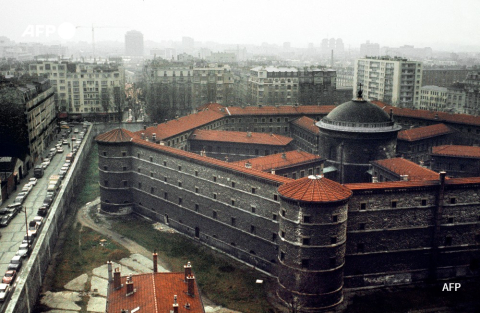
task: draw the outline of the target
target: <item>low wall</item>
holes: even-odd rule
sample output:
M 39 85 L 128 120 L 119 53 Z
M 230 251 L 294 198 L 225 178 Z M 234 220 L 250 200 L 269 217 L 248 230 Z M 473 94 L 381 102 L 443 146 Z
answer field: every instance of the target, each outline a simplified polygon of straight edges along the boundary
M 80 178 L 84 173 L 86 164 L 84 161 L 87 157 L 97 134 L 103 133 L 115 128 L 121 127 L 133 131 L 143 129 L 144 123 L 106 123 L 104 124 L 94 124 L 88 130 L 71 167 L 64 179 L 60 190 L 55 200 L 50 209 L 41 232 L 36 241 L 34 248 L 30 257 L 26 260 L 20 273 L 16 280 L 16 286 L 5 312 L 9 313 L 28 312 L 32 312 L 43 283 L 44 276 L 51 259 L 54 247 L 58 238 L 61 227 L 66 215 L 75 213 L 70 210 L 70 203 L 73 198 L 77 196 Z

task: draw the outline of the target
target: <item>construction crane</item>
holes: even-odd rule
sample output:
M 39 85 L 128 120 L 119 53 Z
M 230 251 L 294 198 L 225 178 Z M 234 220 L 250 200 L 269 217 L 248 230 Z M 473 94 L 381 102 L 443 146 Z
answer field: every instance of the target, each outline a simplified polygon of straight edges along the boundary
M 94 26 L 92 23 L 92 26 L 76 26 L 76 28 L 91 28 L 92 34 L 92 49 L 93 59 L 95 56 L 95 41 L 94 36 L 96 27 L 97 28 L 127 28 L 129 27 L 119 26 Z

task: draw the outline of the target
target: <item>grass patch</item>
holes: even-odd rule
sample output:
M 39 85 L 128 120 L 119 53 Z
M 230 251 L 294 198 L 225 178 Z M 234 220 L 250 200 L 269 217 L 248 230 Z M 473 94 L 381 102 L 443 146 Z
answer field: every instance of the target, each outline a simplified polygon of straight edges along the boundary
M 75 199 L 74 204 L 78 207 L 82 206 L 100 196 L 99 182 L 98 159 L 98 147 L 96 143 L 92 143 L 92 145 L 88 155 L 84 162 L 84 168 L 85 174 L 81 176 L 80 186 L 83 186 L 80 191 L 78 195 Z
M 242 312 L 272 312 L 273 308 L 267 301 L 267 286 L 255 284 L 255 279 L 262 279 L 267 282 L 267 277 L 247 266 L 231 259 L 179 234 L 175 234 L 157 231 L 152 227 L 152 223 L 142 218 L 133 215 L 112 220 L 112 226 L 117 232 L 133 240 L 151 251 L 156 250 L 160 258 L 169 265 L 173 272 L 183 272 L 183 267 L 188 261 L 192 261 L 192 266 L 202 293 L 215 303 Z
M 89 273 L 95 268 L 104 264 L 109 260 L 117 261 L 131 254 L 126 249 L 116 243 L 109 240 L 100 246 L 100 241 L 104 237 L 87 227 L 83 227 L 78 223 L 71 229 L 66 238 L 61 259 L 56 270 L 56 274 L 53 282 L 52 291 L 61 291 L 66 283 L 84 273 Z

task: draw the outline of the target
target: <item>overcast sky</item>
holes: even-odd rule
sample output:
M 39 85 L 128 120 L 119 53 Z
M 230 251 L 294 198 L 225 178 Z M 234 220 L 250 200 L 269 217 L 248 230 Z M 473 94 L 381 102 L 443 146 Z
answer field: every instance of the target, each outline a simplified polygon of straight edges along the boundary
M 144 35 L 144 39 L 157 41 L 166 40 L 180 41 L 183 36 L 193 37 L 195 41 L 213 41 L 221 43 L 258 44 L 266 42 L 280 45 L 290 41 L 293 47 L 306 47 L 311 42 L 318 48 L 323 38 L 342 38 L 346 48 L 358 48 L 359 44 L 368 40 L 381 45 L 394 47 L 406 44 L 449 51 L 480 51 L 480 0 L 399 0 L 395 1 L 379 0 L 350 1 L 344 0 L 189 0 L 46 0 L 0 0 L 1 5 L 0 22 L 0 36 L 5 36 L 17 42 L 45 42 L 55 40 L 86 41 L 91 42 L 91 25 L 97 26 L 95 33 L 95 41 L 110 40 L 123 42 L 125 32 L 132 29 L 140 30 Z M 89 26 L 90 28 L 77 28 L 73 26 Z M 120 28 L 105 28 L 113 26 Z

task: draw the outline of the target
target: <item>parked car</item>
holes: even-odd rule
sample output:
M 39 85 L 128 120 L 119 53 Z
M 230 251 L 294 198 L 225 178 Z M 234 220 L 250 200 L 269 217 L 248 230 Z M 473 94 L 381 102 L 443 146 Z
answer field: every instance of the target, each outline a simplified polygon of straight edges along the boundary
M 79 132 L 78 128 L 75 128 L 74 131 L 75 134 L 79 133 Z
M 38 181 L 37 178 L 30 178 L 29 181 L 31 185 L 35 186 L 36 185 Z
M 9 214 L 13 214 L 13 216 L 16 216 L 24 207 L 20 204 L 11 204 L 7 206 L 7 209 Z
M 50 153 L 56 154 L 57 150 L 56 148 L 52 148 L 48 151 L 50 151 Z
M 63 148 L 59 147 L 57 149 L 57 153 L 63 153 L 64 152 Z
M 4 302 L 6 299 L 10 291 L 11 286 L 9 284 L 5 284 L 3 283 L 1 284 L 0 285 L 0 302 Z
M 8 266 L 8 270 L 14 270 L 18 272 L 20 269 L 22 265 L 22 258 L 19 256 L 14 256 L 11 260 L 9 265 Z
M 37 211 L 37 215 L 42 216 L 46 216 L 47 212 L 48 214 L 49 205 L 43 204 Z
M 29 256 L 31 251 L 31 245 L 27 243 L 22 243 L 19 247 L 19 248 L 15 255 L 20 257 L 25 258 Z
M 8 214 L 2 217 L 0 221 L 0 227 L 4 227 L 8 226 L 8 225 L 13 218 L 15 216 L 11 213 L 9 214 Z
M 10 284 L 9 285 L 14 281 L 16 277 L 16 273 L 18 273 L 14 270 L 9 270 L 7 271 L 6 271 L 4 276 L 2 280 L 2 283 L 6 284 Z
M 24 192 L 28 194 L 31 190 L 32 188 L 28 182 L 27 185 L 26 183 L 22 189 L 22 192 Z
M 12 203 L 17 204 L 23 204 L 23 203 L 25 199 L 25 197 L 23 196 L 18 197 L 18 195 L 14 200 L 14 202 Z
M 46 169 L 50 163 L 48 162 L 42 162 L 41 165 L 43 168 L 44 169 Z
M 63 140 L 62 144 L 64 145 L 68 145 L 68 143 L 69 145 L 68 140 Z
M 0 208 L 0 215 L 4 215 L 10 213 L 10 212 L 7 207 L 2 207 L 4 208 Z
M 35 238 L 36 237 L 29 234 L 27 235 L 25 235 L 23 241 L 22 239 L 22 244 L 27 244 L 32 245 L 34 241 Z
M 36 222 L 38 226 L 37 229 L 40 230 L 43 225 L 43 217 L 39 216 L 35 216 L 33 220 L 34 221 Z

